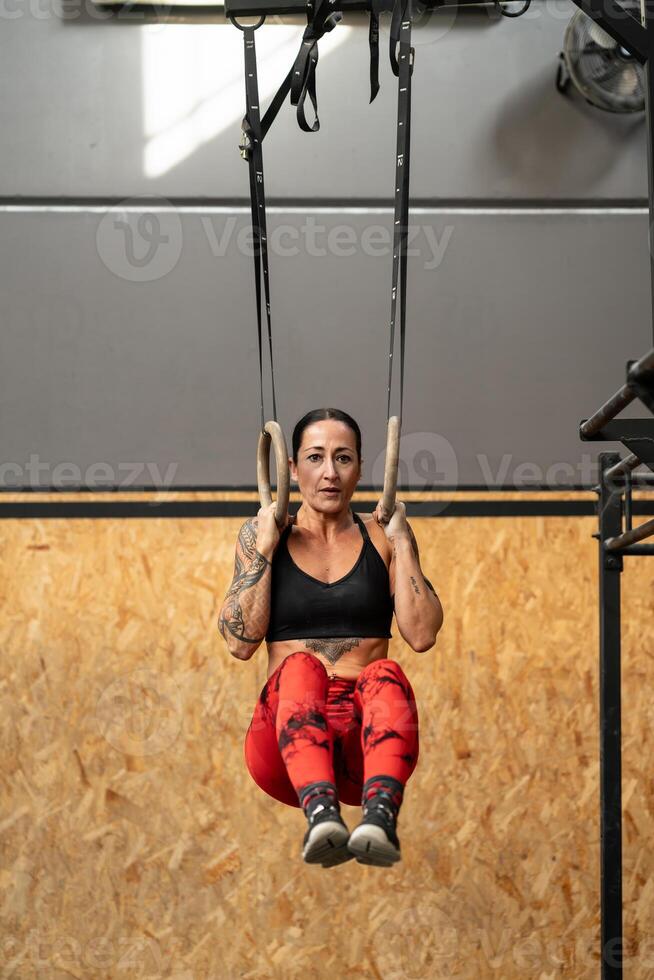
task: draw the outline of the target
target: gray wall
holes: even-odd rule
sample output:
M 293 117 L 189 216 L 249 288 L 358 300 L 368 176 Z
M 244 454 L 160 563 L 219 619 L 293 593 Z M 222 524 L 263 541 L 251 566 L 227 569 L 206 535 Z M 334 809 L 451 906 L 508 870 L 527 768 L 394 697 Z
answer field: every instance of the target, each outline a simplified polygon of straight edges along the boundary
M 252 485 L 258 422 L 258 364 L 246 166 L 236 151 L 244 100 L 241 34 L 224 22 L 148 24 L 66 8 L 39 17 L 25 7 L 2 24 L 0 70 L 3 159 L 0 175 L 1 322 L 0 485 L 130 484 Z M 590 485 L 598 445 L 578 442 L 577 425 L 623 382 L 625 361 L 651 347 L 644 119 L 604 115 L 578 98 L 564 99 L 553 88 L 557 58 L 573 4 L 537 4 L 522 20 L 493 20 L 485 13 L 433 16 L 416 27 L 411 188 L 414 237 L 410 261 L 402 475 L 414 485 Z M 385 428 L 391 254 L 383 236 L 391 231 L 396 85 L 387 60 L 388 21 L 383 26 L 380 95 L 369 105 L 367 25 L 360 15 L 351 15 L 321 43 L 318 78 L 321 132 L 302 134 L 287 103 L 265 143 L 266 191 L 274 202 L 269 229 L 278 408 L 288 439 L 296 417 L 318 404 L 339 404 L 355 414 L 364 428 L 365 484 L 379 479 Z M 302 27 L 279 19 L 257 33 L 263 106 L 293 61 Z

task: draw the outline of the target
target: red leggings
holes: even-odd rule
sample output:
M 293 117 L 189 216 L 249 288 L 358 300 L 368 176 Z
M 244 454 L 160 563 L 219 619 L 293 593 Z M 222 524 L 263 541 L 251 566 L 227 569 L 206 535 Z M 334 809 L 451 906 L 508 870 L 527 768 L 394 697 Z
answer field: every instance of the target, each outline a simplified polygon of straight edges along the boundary
M 288 805 L 299 807 L 299 790 L 313 781 L 328 781 L 336 785 L 340 802 L 355 806 L 361 805 L 363 782 L 379 774 L 392 776 L 404 786 L 416 766 L 419 752 L 418 713 L 411 686 L 399 663 L 386 659 L 375 660 L 364 668 L 356 679 L 330 678 L 323 663 L 311 653 L 303 650 L 288 655 L 268 679 L 260 694 L 245 738 L 244 749 L 247 768 L 256 784 L 270 796 Z

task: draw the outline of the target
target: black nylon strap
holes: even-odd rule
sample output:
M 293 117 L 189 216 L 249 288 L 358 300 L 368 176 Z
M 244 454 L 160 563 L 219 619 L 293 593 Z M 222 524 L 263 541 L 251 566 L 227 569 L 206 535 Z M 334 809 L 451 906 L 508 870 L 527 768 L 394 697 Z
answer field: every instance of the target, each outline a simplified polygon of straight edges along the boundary
M 316 69 L 319 55 L 318 42 L 326 33 L 334 29 L 341 20 L 343 15 L 340 11 L 335 11 L 329 0 L 317 0 L 314 14 L 305 30 L 300 50 L 297 56 L 291 72 L 291 104 L 297 106 L 297 118 L 301 129 L 306 132 L 317 132 L 320 126 L 317 110 L 316 85 Z M 307 92 L 314 108 L 315 121 L 310 127 L 307 122 L 304 108 Z
M 263 381 L 261 271 L 263 273 L 270 362 L 273 411 L 273 419 L 277 421 L 277 411 L 274 378 L 268 255 L 267 244 L 267 229 L 262 144 L 263 138 L 260 116 L 255 38 L 256 27 L 243 27 L 245 70 L 246 113 L 242 123 L 244 140 L 241 146 L 241 154 L 248 162 L 249 170 L 252 224 L 254 239 L 254 263 L 256 294 L 260 381 L 261 425 L 262 432 L 265 424 Z
M 262 316 L 261 273 L 263 272 L 270 364 L 271 369 L 272 417 L 277 421 L 277 409 L 274 377 L 266 210 L 262 143 L 290 90 L 292 104 L 297 105 L 297 116 L 300 127 L 306 131 L 317 131 L 319 127 L 316 96 L 315 73 L 318 57 L 317 41 L 327 32 L 332 30 L 342 18 L 342 13 L 329 10 L 326 0 L 316 10 L 313 18 L 305 30 L 300 51 L 293 66 L 275 95 L 262 120 L 260 113 L 255 36 L 255 31 L 264 22 L 265 16 L 255 25 L 243 26 L 231 17 L 233 24 L 243 32 L 244 43 L 246 110 L 242 125 L 243 140 L 240 153 L 248 162 L 249 172 L 252 224 L 254 239 L 254 258 L 259 360 L 261 428 L 263 432 L 265 421 L 263 385 Z M 308 92 L 311 99 L 316 117 L 314 124 L 309 128 L 303 107 Z
M 262 121 L 262 139 L 266 135 L 287 95 L 291 91 L 291 104 L 297 106 L 297 118 L 300 128 L 307 132 L 317 132 L 320 127 L 317 111 L 316 82 L 316 68 L 318 61 L 318 41 L 327 33 L 334 29 L 342 18 L 342 13 L 330 9 L 330 4 L 325 0 L 320 7 L 320 0 L 314 16 L 304 32 L 299 52 L 291 69 L 275 95 Z M 305 101 L 308 93 L 314 108 L 315 120 L 311 127 L 307 122 L 305 112 Z
M 333 0 L 317 0 L 315 11 L 304 33 L 300 52 L 262 119 L 260 113 L 254 32 L 265 18 L 254 26 L 243 27 L 232 18 L 232 22 L 244 33 L 246 112 L 242 123 L 243 139 L 240 152 L 249 165 L 257 312 L 262 430 L 265 423 L 263 387 L 262 323 L 261 306 L 261 270 L 263 270 L 272 387 L 273 419 L 277 418 L 273 362 L 265 197 L 262 142 L 290 90 L 292 104 L 297 105 L 297 121 L 304 131 L 315 132 L 320 126 L 317 111 L 315 75 L 318 58 L 317 41 L 327 32 L 332 30 L 343 16 L 333 9 Z M 389 52 L 392 71 L 398 78 L 398 103 L 393 262 L 391 304 L 388 395 L 387 413 L 390 418 L 391 390 L 397 308 L 398 278 L 400 297 L 400 423 L 403 409 L 405 335 L 406 325 L 407 242 L 408 237 L 411 95 L 414 50 L 411 46 L 412 0 L 390 0 L 393 4 Z M 389 7 L 389 0 L 371 0 L 369 41 L 371 54 L 370 77 L 372 103 L 379 89 L 378 69 L 379 49 L 379 13 Z M 312 101 L 316 119 L 311 127 L 307 123 L 304 108 L 307 93 Z M 399 42 L 399 61 L 396 55 Z
M 371 92 L 370 99 L 370 103 L 373 102 L 380 88 L 379 81 L 379 15 L 384 6 L 382 0 L 371 0 L 369 28 L 370 70 L 370 86 Z
M 393 10 L 390 43 L 390 56 L 393 72 L 398 78 L 398 102 L 393 259 L 391 303 L 390 338 L 387 414 L 391 416 L 391 389 L 397 307 L 398 275 L 399 270 L 400 309 L 400 401 L 399 415 L 401 427 L 403 404 L 406 315 L 407 252 L 409 205 L 410 143 L 411 121 L 411 81 L 413 70 L 414 50 L 411 45 L 412 0 L 396 0 Z M 396 46 L 399 41 L 399 62 L 396 56 Z

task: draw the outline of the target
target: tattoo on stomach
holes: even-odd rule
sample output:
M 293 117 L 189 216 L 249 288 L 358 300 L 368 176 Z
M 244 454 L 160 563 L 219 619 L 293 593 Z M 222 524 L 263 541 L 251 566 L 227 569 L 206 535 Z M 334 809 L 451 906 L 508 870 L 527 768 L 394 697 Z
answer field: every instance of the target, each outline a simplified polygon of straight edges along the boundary
M 308 639 L 303 641 L 309 649 L 326 657 L 333 666 L 342 656 L 350 650 L 360 645 L 361 639 L 355 638 L 321 639 Z

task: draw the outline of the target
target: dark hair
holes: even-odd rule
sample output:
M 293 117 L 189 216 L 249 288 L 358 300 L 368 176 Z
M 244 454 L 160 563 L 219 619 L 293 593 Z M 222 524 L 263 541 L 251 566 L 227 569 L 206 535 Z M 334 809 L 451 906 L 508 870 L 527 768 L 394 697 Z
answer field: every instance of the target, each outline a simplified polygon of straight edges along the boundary
M 310 411 L 299 420 L 295 426 L 292 438 L 293 460 L 296 465 L 304 431 L 308 426 L 316 422 L 333 419 L 344 423 L 354 431 L 356 442 L 356 449 L 359 462 L 361 461 L 361 432 L 358 424 L 348 413 L 335 408 L 321 408 Z

